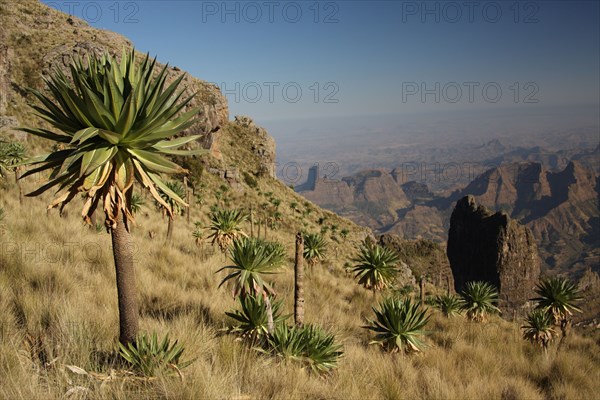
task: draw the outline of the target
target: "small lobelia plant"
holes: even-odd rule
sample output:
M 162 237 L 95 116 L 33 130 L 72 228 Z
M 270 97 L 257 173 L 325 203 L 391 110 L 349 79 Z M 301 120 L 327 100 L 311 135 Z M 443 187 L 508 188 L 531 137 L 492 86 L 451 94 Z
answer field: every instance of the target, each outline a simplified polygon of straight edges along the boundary
M 280 324 L 268 338 L 267 348 L 261 351 L 267 353 L 287 361 L 299 362 L 308 367 L 313 373 L 320 374 L 326 374 L 338 367 L 338 362 L 343 353 L 341 344 L 336 343 L 334 335 L 326 332 L 317 326 L 309 325 L 302 327 L 289 327 L 284 324 Z
M 25 160 L 26 154 L 26 148 L 21 143 L 15 142 L 6 142 L 0 141 L 0 181 L 4 177 L 3 170 L 12 170 L 14 173 L 16 183 L 19 190 L 19 201 L 21 205 L 23 201 L 23 191 L 20 183 L 19 176 L 21 169 L 21 163 Z
M 197 221 L 194 223 L 195 227 L 194 231 L 192 231 L 192 237 L 194 237 L 196 246 L 200 246 L 203 242 L 203 234 L 201 226 L 202 222 Z
M 155 205 L 163 212 L 163 216 L 168 215 L 168 224 L 167 229 L 166 242 L 170 242 L 172 238 L 174 219 L 174 215 L 183 215 L 184 209 L 178 202 L 171 198 L 169 194 L 161 189 L 159 189 L 159 194 L 163 201 L 162 203 L 155 200 Z M 177 181 L 167 181 L 166 186 L 171 192 L 176 194 L 180 198 L 185 198 L 185 190 L 182 184 Z M 165 208 L 162 204 L 166 203 L 170 208 Z M 169 213 L 169 209 L 172 211 Z
M 26 154 L 26 150 L 24 146 L 20 143 L 16 142 L 6 142 L 0 141 L 0 178 L 2 178 L 4 173 L 3 171 L 13 170 L 16 174 L 15 178 L 18 179 L 18 171 L 20 163 L 22 163 L 25 158 Z
M 356 264 L 352 267 L 351 271 L 355 273 L 355 277 L 360 285 L 367 289 L 371 289 L 374 293 L 378 290 L 382 290 L 391 285 L 397 273 L 396 266 L 400 260 L 395 252 L 387 248 L 365 242 L 361 247 L 358 255 L 353 260 Z
M 552 319 L 553 324 L 559 325 L 561 329 L 561 344 L 567 336 L 570 325 L 573 312 L 579 312 L 583 311 L 574 303 L 583 299 L 577 285 L 565 278 L 559 277 L 552 277 L 543 280 L 538 283 L 535 292 L 539 297 L 532 299 L 537 302 L 536 309 L 546 311 Z
M 422 308 L 419 303 L 413 301 L 409 298 L 405 299 L 387 298 L 380 303 L 379 308 L 372 307 L 375 314 L 375 319 L 368 321 L 369 325 L 362 327 L 375 332 L 375 339 L 369 344 L 377 344 L 381 346 L 386 350 L 390 352 L 404 352 L 409 353 L 422 351 L 426 344 L 420 338 L 429 333 L 424 328 L 428 321 L 429 317 L 426 310 Z
M 549 345 L 556 333 L 553 328 L 554 322 L 552 315 L 547 312 L 548 311 L 538 309 L 531 312 L 525 319 L 525 325 L 521 326 L 523 333 L 523 338 L 541 347 L 546 354 Z
M 145 201 L 143 197 L 138 193 L 134 192 L 132 195 L 130 203 L 131 209 L 132 214 L 135 215 L 140 212 L 142 206 L 145 205 Z
M 441 311 L 444 316 L 448 318 L 453 316 L 457 316 L 461 314 L 463 307 L 463 302 L 462 298 L 456 295 L 450 295 L 446 294 L 436 296 L 433 301 L 433 306 Z
M 270 296 L 275 295 L 273 288 L 263 279 L 264 275 L 272 274 L 276 273 L 283 263 L 285 259 L 285 249 L 279 243 L 268 242 L 261 239 L 244 237 L 234 241 L 230 249 L 230 258 L 233 264 L 222 268 L 216 272 L 230 270 L 229 274 L 220 283 L 219 287 L 231 279 L 233 282 L 233 297 L 241 296 L 245 297 L 249 295 L 265 294 Z
M 322 374 L 327 373 L 338 367 L 338 362 L 343 354 L 343 346 L 335 341 L 335 336 L 326 332 L 317 326 L 311 325 L 307 325 L 301 329 L 306 341 L 305 348 L 305 361 L 314 373 Z
M 307 261 L 308 265 L 312 267 L 319 262 L 323 260 L 326 251 L 327 243 L 323 236 L 317 233 L 307 233 L 303 235 L 304 241 L 304 245 L 303 258 Z
M 487 282 L 479 281 L 475 281 L 471 282 L 467 282 L 462 293 L 464 303 L 463 307 L 466 313 L 468 319 L 477 322 L 484 322 L 489 314 L 501 313 L 499 309 L 496 305 L 498 301 L 498 293 L 495 287 Z
M 168 334 L 160 342 L 155 331 L 150 336 L 143 333 L 137 335 L 135 342 L 131 342 L 126 345 L 119 343 L 120 354 L 123 358 L 137 374 L 146 377 L 154 377 L 175 372 L 181 376 L 181 370 L 191 364 L 195 360 L 181 361 L 181 357 L 185 349 L 183 345 L 178 344 L 177 340 L 171 344 Z
M 249 296 L 243 297 L 239 297 L 240 309 L 227 312 L 225 314 L 234 319 L 237 323 L 230 331 L 239 335 L 253 345 L 260 343 L 264 343 L 268 335 L 268 319 L 269 319 L 267 306 L 262 296 Z M 271 300 L 274 326 L 277 326 L 285 321 L 289 317 L 281 315 L 282 305 L 282 301 L 275 301 Z
M 212 232 L 208 237 L 208 239 L 212 239 L 211 243 L 213 246 L 217 244 L 221 252 L 225 253 L 229 247 L 236 239 L 248 236 L 242 231 L 241 224 L 247 219 L 247 215 L 242 210 L 236 209 L 225 209 L 215 208 L 210 215 L 210 225 L 208 229 Z
M 234 241 L 230 249 L 230 258 L 233 264 L 224 267 L 218 270 L 217 273 L 226 270 L 230 271 L 220 284 L 219 287 L 231 280 L 233 283 L 233 297 L 239 296 L 243 298 L 261 295 L 266 305 L 268 320 L 268 331 L 273 333 L 274 327 L 273 311 L 270 298 L 276 295 L 274 290 L 269 283 L 264 280 L 264 275 L 275 274 L 285 261 L 286 254 L 284 246 L 279 243 L 266 241 L 261 239 L 255 238 L 242 237 Z

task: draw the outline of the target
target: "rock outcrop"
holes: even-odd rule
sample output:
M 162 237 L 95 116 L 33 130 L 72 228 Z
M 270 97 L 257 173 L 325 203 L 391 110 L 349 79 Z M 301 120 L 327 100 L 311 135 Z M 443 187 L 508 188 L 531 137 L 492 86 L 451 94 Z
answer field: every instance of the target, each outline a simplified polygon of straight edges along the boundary
M 507 211 L 511 217 L 526 225 L 530 228 L 538 244 L 540 257 L 548 269 L 569 267 L 572 272 L 582 271 L 595 264 L 585 260 L 593 256 L 597 266 L 598 249 L 591 245 L 594 239 L 594 226 L 599 216 L 598 197 L 594 171 L 583 167 L 579 161 L 570 161 L 562 171 L 547 171 L 538 163 L 526 163 L 512 164 L 493 169 L 478 177 L 455 197 L 455 200 L 468 194 L 473 195 L 478 204 L 482 204 L 492 209 Z
M 535 285 L 539 278 L 540 266 L 536 242 L 529 228 L 510 218 L 506 212 L 493 212 L 481 205 L 477 205 L 474 197 L 470 195 L 460 199 L 451 215 L 447 246 L 447 253 L 453 275 L 456 290 L 460 292 L 467 281 L 486 281 L 497 287 L 500 295 L 500 308 L 504 311 L 519 311 L 532 296 Z
M 298 186 L 295 190 L 302 194 L 305 198 L 318 204 L 328 204 L 342 206 L 349 205 L 354 202 L 354 190 L 351 184 L 345 180 L 330 180 L 320 176 L 319 168 L 316 166 L 309 168 L 308 179 L 305 183 Z
M 251 117 L 237 115 L 234 119 L 233 124 L 249 130 L 253 136 L 252 140 L 250 143 L 250 148 L 254 156 L 258 157 L 260 164 L 257 173 L 260 176 L 268 176 L 275 177 L 275 170 L 276 148 L 274 140 L 263 127 L 257 126 Z

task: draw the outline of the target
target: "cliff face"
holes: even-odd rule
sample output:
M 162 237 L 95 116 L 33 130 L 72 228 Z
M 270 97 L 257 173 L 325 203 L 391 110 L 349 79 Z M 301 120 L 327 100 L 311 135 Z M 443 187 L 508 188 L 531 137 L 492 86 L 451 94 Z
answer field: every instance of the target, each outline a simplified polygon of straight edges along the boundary
M 477 202 L 491 208 L 508 211 L 511 217 L 517 219 L 530 228 L 540 247 L 540 255 L 545 264 L 549 268 L 577 265 L 577 269 L 584 269 L 594 264 L 588 261 L 595 256 L 597 265 L 598 249 L 590 245 L 594 240 L 598 241 L 598 235 L 594 234 L 599 215 L 598 200 L 599 193 L 596 184 L 596 177 L 593 171 L 583 167 L 578 161 L 570 161 L 562 171 L 557 172 L 547 171 L 538 163 L 529 163 L 509 165 L 491 170 L 484 176 L 480 176 L 462 191 L 461 195 L 473 194 Z
M 242 173 L 249 173 L 257 177 L 268 177 L 275 178 L 275 153 L 276 149 L 274 139 L 269 135 L 265 129 L 255 124 L 251 117 L 244 116 L 235 116 L 234 120 L 226 125 L 224 131 L 225 135 L 218 134 L 213 144 L 213 148 L 220 153 L 221 168 L 229 169 L 233 166 Z
M 398 211 L 398 219 L 382 230 L 387 233 L 393 233 L 409 238 L 422 237 L 441 242 L 445 241 L 450 224 L 450 216 L 455 202 L 467 195 L 472 195 L 476 202 L 491 209 L 504 211 L 511 217 L 530 228 L 539 247 L 539 253 L 545 269 L 572 273 L 577 275 L 589 268 L 597 270 L 600 253 L 599 216 L 600 192 L 599 178 L 592 169 L 586 168 L 578 161 L 570 161 L 562 171 L 555 172 L 546 170 L 538 163 L 526 163 L 510 164 L 489 170 L 476 178 L 466 187 L 446 197 L 423 201 L 413 201 L 412 206 Z
M 333 181 L 322 179 L 318 175 L 318 169 L 312 167 L 309 176 L 314 178 L 299 188 L 299 191 L 305 198 L 318 204 L 328 204 L 342 206 L 351 204 L 354 200 L 354 192 L 352 187 L 345 181 Z M 311 190 L 302 191 L 304 187 Z
M 330 180 L 325 177 L 319 176 L 319 170 L 312 166 L 309 176 L 309 181 L 305 184 L 298 187 L 298 191 L 304 196 L 316 202 L 324 204 L 350 204 L 356 202 L 384 203 L 390 207 L 402 207 L 406 206 L 410 203 L 403 190 L 390 174 L 382 170 L 368 170 L 356 175 L 338 180 Z
M 396 217 L 396 210 L 410 205 L 410 201 L 400 185 L 391 174 L 383 170 L 370 170 L 339 180 L 332 180 L 320 176 L 318 170 L 313 167 L 309 174 L 309 181 L 297 188 L 298 192 L 304 197 L 320 205 L 325 206 L 339 213 L 346 215 L 355 212 L 363 217 L 355 222 L 371 226 L 375 224 L 385 225 L 393 223 Z
M 504 211 L 494 213 L 485 207 L 477 204 L 473 196 L 466 196 L 457 202 L 450 219 L 450 228 L 448 236 L 447 253 L 454 278 L 456 291 L 460 291 L 467 281 L 486 281 L 497 287 L 500 295 L 500 307 L 505 311 L 519 310 L 531 297 L 540 273 L 540 264 L 535 240 L 530 230 L 509 217 Z

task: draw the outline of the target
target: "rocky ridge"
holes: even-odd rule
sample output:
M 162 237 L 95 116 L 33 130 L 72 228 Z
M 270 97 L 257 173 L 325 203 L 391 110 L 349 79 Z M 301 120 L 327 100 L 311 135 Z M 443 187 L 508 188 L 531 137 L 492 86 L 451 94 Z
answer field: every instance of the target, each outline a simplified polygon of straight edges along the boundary
M 378 232 L 396 234 L 406 239 L 427 239 L 442 243 L 446 241 L 453 207 L 455 202 L 467 195 L 472 195 L 478 203 L 495 210 L 501 210 L 530 228 L 539 246 L 543 269 L 552 273 L 561 272 L 580 274 L 589 266 L 597 271 L 600 254 L 600 176 L 577 160 L 572 160 L 560 171 L 550 171 L 538 162 L 524 162 L 508 164 L 489 169 L 475 178 L 465 187 L 446 195 L 433 194 L 424 182 L 412 181 L 406 182 L 406 176 L 398 169 L 387 172 L 383 170 L 369 171 L 337 182 L 316 179 L 313 190 L 299 191 L 303 196 L 325 207 L 372 228 Z M 361 197 L 360 191 L 367 187 L 370 193 Z M 377 185 L 368 182 L 376 181 Z

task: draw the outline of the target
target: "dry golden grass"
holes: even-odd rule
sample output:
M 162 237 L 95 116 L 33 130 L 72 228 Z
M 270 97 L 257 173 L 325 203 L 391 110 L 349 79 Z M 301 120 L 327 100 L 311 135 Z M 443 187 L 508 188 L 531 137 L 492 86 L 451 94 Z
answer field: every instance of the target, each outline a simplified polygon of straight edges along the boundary
M 184 359 L 197 358 L 184 372 L 185 379 L 164 378 L 149 382 L 118 379 L 105 382 L 68 371 L 63 365 L 76 365 L 86 370 L 107 374 L 112 367 L 110 355 L 116 348 L 118 320 L 110 235 L 82 226 L 75 203 L 68 208 L 69 215 L 62 218 L 54 210 L 47 216 L 44 210 L 47 199 L 26 199 L 23 206 L 18 205 L 15 185 L 7 182 L 1 192 L 0 205 L 6 212 L 0 244 L 0 397 L 14 399 L 71 398 L 108 399 L 162 398 L 175 399 L 413 399 L 570 399 L 593 398 L 600 390 L 600 346 L 594 340 L 573 334 L 559 353 L 554 344 L 547 358 L 539 350 L 521 339 L 518 325 L 495 317 L 487 324 L 472 324 L 462 318 L 446 319 L 434 311 L 428 328 L 432 333 L 427 340 L 429 346 L 423 354 L 412 356 L 390 355 L 369 344 L 370 334 L 361 327 L 371 315 L 372 294 L 359 287 L 343 270 L 343 264 L 358 241 L 357 237 L 341 245 L 339 260 L 330 253 L 328 260 L 306 274 L 306 322 L 316 323 L 334 332 L 346 351 L 338 370 L 326 378 L 314 376 L 294 364 L 281 364 L 250 349 L 222 331 L 230 322 L 223 312 L 236 306 L 228 288 L 216 288 L 223 276 L 214 272 L 227 262 L 223 255 L 206 247 L 202 256 L 191 235 L 193 226 L 180 217 L 176 222 L 172 247 L 163 246 L 167 223 L 150 203 L 143 207 L 133 232 L 142 329 L 170 335 L 185 345 Z M 290 257 L 287 267 L 272 279 L 288 313 L 293 311 L 293 231 L 299 227 L 291 223 L 289 228 L 269 232 L 269 237 L 286 244 Z M 192 221 L 205 220 L 206 207 L 193 210 Z M 153 240 L 148 237 L 149 230 L 157 233 Z M 275 184 L 274 191 L 288 190 Z

